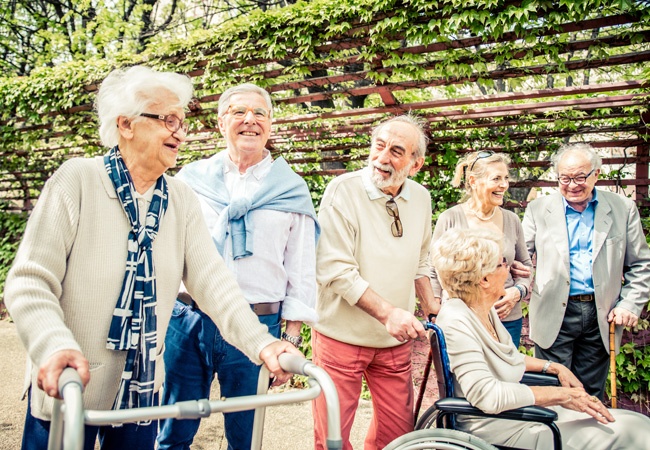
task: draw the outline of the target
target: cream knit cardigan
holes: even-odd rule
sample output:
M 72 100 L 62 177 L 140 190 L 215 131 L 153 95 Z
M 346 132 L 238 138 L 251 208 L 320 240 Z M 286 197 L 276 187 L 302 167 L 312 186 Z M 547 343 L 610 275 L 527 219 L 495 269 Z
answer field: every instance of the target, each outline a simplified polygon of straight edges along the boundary
M 84 393 L 84 407 L 90 409 L 110 409 L 114 401 L 125 362 L 126 352 L 106 350 L 106 340 L 111 319 L 124 277 L 129 223 L 104 167 L 103 156 L 92 159 L 74 159 L 65 163 L 48 181 L 31 215 L 14 263 L 6 281 L 5 302 L 29 356 L 25 392 L 32 385 L 32 414 L 37 418 L 51 420 L 52 399 L 35 386 L 38 368 L 55 352 L 65 349 L 79 349 L 90 362 L 91 379 Z M 163 357 L 165 334 L 181 280 L 200 306 L 212 319 L 226 338 L 256 363 L 260 363 L 259 352 L 275 340 L 251 310 L 209 236 L 197 199 L 191 189 L 180 181 L 166 176 L 169 188 L 169 203 L 152 248 L 157 279 L 157 355 L 155 390 L 159 389 L 164 377 Z

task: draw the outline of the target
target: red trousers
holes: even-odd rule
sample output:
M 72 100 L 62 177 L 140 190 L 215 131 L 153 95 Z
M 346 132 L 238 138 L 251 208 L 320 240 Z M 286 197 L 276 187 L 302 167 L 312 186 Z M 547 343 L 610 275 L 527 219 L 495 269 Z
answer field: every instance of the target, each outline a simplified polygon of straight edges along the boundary
M 347 344 L 325 336 L 313 330 L 312 335 L 313 362 L 326 370 L 334 382 L 339 395 L 343 444 L 343 450 L 352 450 L 349 438 L 362 388 L 362 376 L 366 379 L 372 398 L 373 416 L 364 444 L 364 450 L 377 450 L 382 449 L 393 440 L 413 430 L 414 406 L 411 361 L 412 342 L 389 348 L 372 348 Z M 327 425 L 326 404 L 322 395 L 312 402 L 314 421 L 315 445 L 316 450 L 326 449 Z

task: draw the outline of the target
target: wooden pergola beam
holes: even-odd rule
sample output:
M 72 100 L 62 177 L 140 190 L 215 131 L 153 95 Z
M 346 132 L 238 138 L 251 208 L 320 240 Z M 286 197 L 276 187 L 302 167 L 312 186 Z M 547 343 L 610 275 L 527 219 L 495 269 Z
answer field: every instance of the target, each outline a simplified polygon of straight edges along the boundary
M 650 61 L 650 50 L 612 56 L 607 58 L 569 61 L 564 63 L 562 68 L 557 64 L 549 64 L 533 66 L 498 69 L 481 74 L 477 73 L 470 76 L 462 77 L 439 78 L 435 79 L 385 83 L 382 86 L 394 92 L 418 88 L 435 87 L 478 81 L 480 79 L 491 79 L 489 80 L 516 78 L 538 75 L 545 75 L 563 73 L 571 71 L 645 62 Z M 330 90 L 326 92 L 305 94 L 281 99 L 276 99 L 276 103 L 281 103 L 293 104 L 329 100 L 338 95 L 356 96 L 369 95 L 375 92 L 375 86 L 362 87 L 340 88 Z
M 507 102 L 529 99 L 543 98 L 573 95 L 592 94 L 596 93 L 640 89 L 650 87 L 650 83 L 638 80 L 579 86 L 535 90 L 520 92 L 509 92 L 480 96 L 469 96 L 452 99 L 444 99 L 401 104 L 399 108 L 389 107 L 360 108 L 351 110 L 314 113 L 281 118 L 274 120 L 275 125 L 306 122 L 318 119 L 340 119 L 358 116 L 379 115 L 390 113 L 403 113 L 411 110 L 416 111 L 474 104 L 478 105 L 486 103 Z
M 368 79 L 370 75 L 370 69 L 356 72 L 334 75 L 276 84 L 268 90 L 272 93 L 282 92 L 286 91 L 291 93 L 295 90 L 314 87 L 321 87 Z M 564 54 L 588 49 L 593 46 L 600 45 L 611 48 L 630 45 L 632 41 L 631 36 L 625 34 L 621 36 L 610 36 L 594 39 L 569 42 L 558 44 L 558 54 Z M 517 60 L 526 57 L 536 57 L 546 55 L 547 48 L 535 49 L 523 48 L 511 54 L 511 59 Z M 434 70 L 445 61 L 438 60 L 429 62 L 414 65 L 424 70 Z M 499 53 L 490 52 L 479 55 L 482 63 L 493 63 L 498 57 Z M 371 70 L 378 74 L 392 75 L 395 69 L 391 67 L 379 67 Z M 637 33 L 635 39 L 641 38 L 641 42 L 650 42 L 650 30 Z M 474 58 L 469 56 L 456 60 L 456 64 L 466 64 L 470 65 L 476 62 Z M 214 96 L 205 98 L 205 100 L 214 101 Z M 292 97 L 282 98 L 282 102 L 286 100 Z
M 527 31 L 532 35 L 543 37 L 596 29 L 615 27 L 638 22 L 640 17 L 629 14 L 619 14 L 606 17 L 585 20 L 571 23 L 567 23 L 551 28 L 533 28 Z M 395 50 L 395 54 L 400 55 L 408 53 L 415 54 L 433 53 L 457 49 L 469 48 L 480 45 L 489 45 L 516 41 L 523 38 L 520 34 L 513 32 L 506 32 L 498 39 L 487 39 L 483 37 L 474 37 L 464 38 Z M 333 51 L 340 50 L 361 48 L 370 44 L 369 32 L 365 32 L 366 37 L 361 38 L 355 37 L 360 29 L 369 30 L 371 25 L 367 25 L 354 31 L 350 30 L 337 40 L 333 40 L 326 44 L 315 47 L 314 54 L 329 54 Z M 324 63 L 296 66 L 311 71 L 330 68 L 335 66 L 359 63 L 358 56 L 354 55 L 347 59 Z M 299 59 L 299 54 L 290 52 L 282 63 L 282 68 L 266 71 L 261 74 L 264 78 L 273 78 L 286 74 L 286 67 L 292 67 L 293 59 Z M 249 59 L 244 63 L 235 63 L 229 64 L 234 69 L 268 64 L 276 62 L 269 59 L 258 59 Z M 188 72 L 189 76 L 199 76 L 204 74 L 204 70 L 201 68 Z M 422 23 L 428 22 L 432 17 L 423 15 Z M 208 60 L 196 63 L 200 67 L 209 64 Z M 384 60 L 382 58 L 376 58 L 373 63 Z M 206 54 L 211 55 L 209 49 Z M 401 39 L 397 35 L 396 40 Z M 217 100 L 212 98 L 208 101 Z

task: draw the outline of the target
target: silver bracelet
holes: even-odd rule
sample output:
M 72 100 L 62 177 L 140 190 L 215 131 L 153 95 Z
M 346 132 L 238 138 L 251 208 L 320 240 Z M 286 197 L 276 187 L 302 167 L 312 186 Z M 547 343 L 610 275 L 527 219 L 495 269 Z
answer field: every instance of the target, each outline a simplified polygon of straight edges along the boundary
M 520 298 L 516 301 L 519 302 L 526 296 L 524 289 L 526 289 L 525 288 L 517 284 L 515 284 L 514 287 L 518 290 L 520 294 Z
M 552 363 L 552 361 L 548 360 L 544 365 L 541 371 L 542 374 L 546 374 Z

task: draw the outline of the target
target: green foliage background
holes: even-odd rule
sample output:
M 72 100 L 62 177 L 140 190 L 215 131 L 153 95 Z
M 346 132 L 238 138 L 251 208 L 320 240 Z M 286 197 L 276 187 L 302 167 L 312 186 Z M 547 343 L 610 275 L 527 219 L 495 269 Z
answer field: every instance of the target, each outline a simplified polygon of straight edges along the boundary
M 13 261 L 21 239 L 27 220 L 27 215 L 24 213 L 11 213 L 0 209 L 0 300 L 4 295 L 4 287 L 6 276 Z M 4 311 L 0 311 L 0 317 L 3 316 Z
M 198 96 L 205 96 L 245 80 L 266 87 L 283 82 L 302 80 L 311 73 L 308 67 L 355 55 L 367 72 L 367 79 L 379 83 L 413 82 L 440 79 L 447 83 L 437 91 L 449 98 L 459 97 L 470 84 L 483 93 L 503 92 L 500 82 L 488 77 L 494 66 L 520 68 L 524 72 L 534 65 L 545 66 L 558 84 L 577 74 L 566 69 L 568 59 L 562 50 L 569 40 L 580 36 L 546 34 L 568 23 L 611 14 L 628 14 L 640 18 L 635 24 L 618 27 L 615 33 L 640 51 L 648 50 L 644 35 L 650 19 L 650 3 L 642 1 L 564 0 L 525 0 L 513 2 L 504 0 L 315 0 L 265 12 L 258 9 L 212 28 L 188 27 L 181 37 L 168 30 L 152 36 L 143 47 L 137 21 L 123 22 L 110 10 L 99 11 L 96 20 L 114 24 L 113 29 L 98 29 L 94 39 L 74 34 L 70 53 L 63 55 L 57 45 L 65 32 L 54 25 L 47 30 L 52 44 L 26 76 L 16 77 L 7 69 L 0 78 L 0 97 L 4 102 L 0 114 L 0 139 L 5 155 L 0 160 L 0 173 L 41 173 L 43 177 L 30 179 L 27 189 L 36 197 L 47 177 L 70 155 L 91 156 L 102 151 L 98 143 L 96 118 L 92 110 L 94 87 L 114 68 L 138 64 L 185 73 L 201 69 L 194 79 Z M 517 151 L 515 163 L 540 158 L 539 145 L 543 144 L 552 152 L 564 139 L 545 135 L 560 130 L 579 134 L 584 112 L 569 109 L 548 114 L 549 122 L 533 122 L 532 117 L 522 116 L 516 125 L 498 128 L 473 128 L 473 119 L 462 123 L 468 127 L 439 143 L 426 163 L 433 167 L 416 175 L 416 180 L 430 188 L 435 221 L 440 213 L 459 200 L 461 194 L 450 186 L 451 172 L 462 149 L 498 145 L 506 151 Z M 25 225 L 26 215 L 7 213 L 8 205 L 0 203 L 0 290 Z M 637 392 L 647 378 L 647 349 L 626 349 L 619 356 L 623 387 Z M 403 46 L 451 43 L 454 39 L 469 36 L 482 38 L 473 50 L 450 48 L 433 56 L 399 51 Z M 617 67 L 600 69 L 602 78 L 650 80 L 649 65 L 631 65 L 628 72 Z M 623 129 L 638 122 L 639 114 L 648 110 L 646 105 L 625 108 L 626 117 L 592 122 L 604 129 Z M 525 81 L 523 77 L 502 81 L 511 91 L 544 87 L 548 77 L 536 74 Z M 308 174 L 305 178 L 317 207 L 330 177 Z M 615 57 L 621 49 L 597 42 L 588 50 L 588 59 Z M 395 91 L 398 102 L 409 103 L 432 97 L 432 90 L 412 91 Z M 319 49 L 342 36 L 365 43 L 354 48 L 335 48 L 323 53 Z M 345 141 L 357 145 L 356 155 L 362 160 L 369 143 L 369 135 L 360 132 Z M 281 104 L 275 117 L 282 118 L 306 113 L 300 106 Z M 277 151 L 288 157 L 312 143 L 289 142 Z M 544 169 L 520 169 L 516 177 L 535 180 L 544 175 Z M 196 131 L 215 118 L 208 113 L 189 118 Z M 448 121 L 431 125 L 432 137 L 448 137 Z M 319 165 L 319 151 L 305 153 L 317 162 L 295 168 L 307 171 Z M 205 154 L 189 147 L 182 163 L 200 158 Z M 334 94 L 335 109 L 345 107 L 345 95 Z M 508 33 L 515 33 L 520 39 L 492 45 Z M 275 79 L 264 78 L 263 72 L 274 68 L 281 72 Z M 347 120 L 330 120 L 331 130 L 348 125 Z M 367 106 L 378 106 L 378 96 L 368 96 Z M 307 130 L 325 122 L 317 120 L 300 126 Z M 363 162 L 347 163 L 346 170 L 358 168 Z M 73 2 L 83 9 L 93 4 L 85 1 Z M 642 215 L 646 232 L 650 226 L 647 213 Z M 353 84 L 344 82 L 336 88 L 348 88 Z M 387 56 L 378 64 L 375 60 L 378 55 Z M 605 108 L 594 114 L 607 115 Z M 47 156 L 43 148 L 54 148 Z M 526 139 L 516 137 L 525 131 Z

